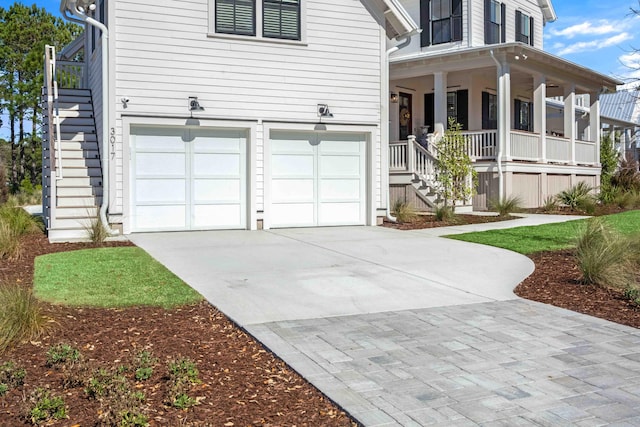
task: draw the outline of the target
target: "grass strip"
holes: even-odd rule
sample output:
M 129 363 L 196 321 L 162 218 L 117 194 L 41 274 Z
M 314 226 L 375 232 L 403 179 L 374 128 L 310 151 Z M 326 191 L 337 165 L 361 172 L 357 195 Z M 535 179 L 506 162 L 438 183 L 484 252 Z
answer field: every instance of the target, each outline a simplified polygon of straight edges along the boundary
M 34 277 L 34 293 L 40 299 L 51 303 L 75 306 L 104 307 L 113 308 L 131 306 L 157 306 L 168 308 L 194 303 L 203 300 L 199 294 L 141 249 L 137 247 L 116 247 L 81 250 L 44 255 L 36 258 Z

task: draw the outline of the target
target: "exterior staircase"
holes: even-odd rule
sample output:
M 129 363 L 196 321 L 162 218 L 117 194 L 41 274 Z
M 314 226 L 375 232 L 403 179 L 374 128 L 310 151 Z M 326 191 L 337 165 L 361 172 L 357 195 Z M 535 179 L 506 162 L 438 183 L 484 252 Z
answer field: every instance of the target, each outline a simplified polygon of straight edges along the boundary
M 56 103 L 53 114 L 47 114 L 45 108 L 45 133 L 43 143 L 43 186 L 44 192 L 43 209 L 49 240 L 53 242 L 88 240 L 91 223 L 97 220 L 99 207 L 102 201 L 102 175 L 99 148 L 94 117 L 91 93 L 89 89 L 58 89 Z M 44 93 L 45 101 L 49 98 L 46 88 Z M 56 116 L 59 121 L 59 130 L 56 124 Z

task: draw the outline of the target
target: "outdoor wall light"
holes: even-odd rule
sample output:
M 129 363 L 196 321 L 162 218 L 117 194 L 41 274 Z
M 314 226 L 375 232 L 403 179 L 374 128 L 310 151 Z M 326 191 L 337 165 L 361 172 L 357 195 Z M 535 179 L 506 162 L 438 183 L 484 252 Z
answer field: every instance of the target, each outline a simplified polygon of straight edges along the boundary
M 197 111 L 204 111 L 204 108 L 199 104 L 198 97 L 189 97 L 189 102 L 188 107 L 190 112 Z
M 398 94 L 394 92 L 391 92 L 390 95 L 390 102 L 393 103 L 398 103 Z

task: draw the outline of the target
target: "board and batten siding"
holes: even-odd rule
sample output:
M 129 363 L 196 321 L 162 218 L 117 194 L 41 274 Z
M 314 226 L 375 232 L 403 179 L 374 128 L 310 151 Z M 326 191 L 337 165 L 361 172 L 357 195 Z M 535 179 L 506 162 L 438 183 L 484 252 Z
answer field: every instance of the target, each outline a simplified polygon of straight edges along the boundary
M 317 123 L 317 103 L 328 104 L 334 116 L 328 123 L 380 125 L 380 102 L 382 55 L 381 36 L 383 30 L 359 1 L 329 0 L 306 0 L 302 9 L 304 42 L 287 42 L 209 36 L 209 0 L 119 0 L 115 5 L 115 42 L 116 100 L 126 97 L 131 100 L 125 110 L 120 102 L 115 102 L 117 115 L 117 136 L 121 138 L 122 115 L 157 117 L 188 117 L 188 96 L 197 96 L 204 111 L 194 113 L 195 117 L 205 119 L 244 120 Z M 257 210 L 263 210 L 263 139 L 269 136 L 262 133 L 259 125 L 257 136 Z M 380 180 L 376 183 L 377 205 L 381 203 Z M 380 143 L 378 134 L 375 152 L 379 163 Z M 117 188 L 121 187 L 124 174 L 118 173 Z M 118 200 L 116 208 L 122 209 L 122 200 Z

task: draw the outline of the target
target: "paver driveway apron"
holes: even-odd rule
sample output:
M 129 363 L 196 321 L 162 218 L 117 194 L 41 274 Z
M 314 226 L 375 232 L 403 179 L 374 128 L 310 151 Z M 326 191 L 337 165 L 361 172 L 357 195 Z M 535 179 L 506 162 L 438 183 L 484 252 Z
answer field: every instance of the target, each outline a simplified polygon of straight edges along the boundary
M 534 425 L 640 425 L 640 334 L 638 330 L 576 313 L 520 299 L 513 294 L 511 289 L 534 269 L 530 259 L 502 250 L 434 237 L 426 231 L 404 232 L 381 228 L 296 229 L 258 232 L 235 231 L 133 235 L 132 240 L 157 258 L 366 426 L 465 425 L 501 426 Z
M 500 249 L 378 227 L 334 227 L 251 232 L 247 231 L 226 231 L 183 233 L 134 234 L 131 239 L 205 296 L 211 302 L 241 325 L 283 320 L 316 318 L 513 299 L 513 287 L 533 271 L 533 264 L 528 258 Z

